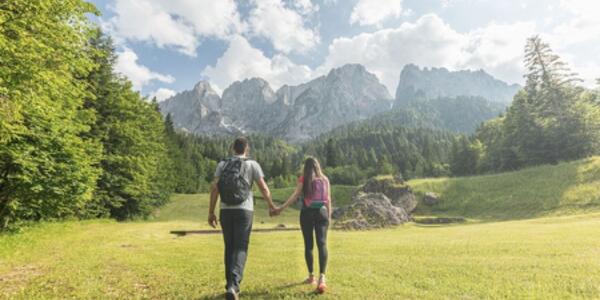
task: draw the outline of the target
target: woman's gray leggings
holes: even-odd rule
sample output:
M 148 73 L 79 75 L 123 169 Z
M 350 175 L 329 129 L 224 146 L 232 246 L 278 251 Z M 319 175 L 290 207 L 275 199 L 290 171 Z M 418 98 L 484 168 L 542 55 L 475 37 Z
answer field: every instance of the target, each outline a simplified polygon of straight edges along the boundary
M 327 233 L 329 225 L 329 221 L 327 208 L 324 206 L 319 209 L 313 208 L 302 208 L 300 215 L 300 223 L 305 245 L 305 258 L 309 273 L 313 274 L 313 248 L 314 244 L 313 239 L 313 230 L 316 237 L 316 242 L 319 254 L 319 265 L 320 273 L 324 274 L 326 271 L 328 257 L 327 244 Z

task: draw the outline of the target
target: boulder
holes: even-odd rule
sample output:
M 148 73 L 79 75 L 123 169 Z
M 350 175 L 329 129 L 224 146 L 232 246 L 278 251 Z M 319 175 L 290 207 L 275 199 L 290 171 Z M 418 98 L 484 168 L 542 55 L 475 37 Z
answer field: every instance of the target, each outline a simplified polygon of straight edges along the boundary
M 423 198 L 423 203 L 426 205 L 431 206 L 435 205 L 439 203 L 439 195 L 435 193 L 431 192 L 426 192 Z
M 336 227 L 346 229 L 361 230 L 399 225 L 410 220 L 409 214 L 401 207 L 393 205 L 391 200 L 384 193 L 370 193 L 358 192 L 353 197 L 350 205 L 335 210 L 333 216 L 336 221 L 334 225 Z
M 407 213 L 411 213 L 417 206 L 417 201 L 411 189 L 403 180 L 399 180 L 395 177 L 374 177 L 376 178 L 369 179 L 365 185 L 358 192 L 371 193 L 382 193 L 388 197 L 393 205 L 404 209 Z
M 332 210 L 332 217 L 333 219 L 337 219 L 341 217 L 344 213 L 345 211 L 345 207 L 333 207 Z

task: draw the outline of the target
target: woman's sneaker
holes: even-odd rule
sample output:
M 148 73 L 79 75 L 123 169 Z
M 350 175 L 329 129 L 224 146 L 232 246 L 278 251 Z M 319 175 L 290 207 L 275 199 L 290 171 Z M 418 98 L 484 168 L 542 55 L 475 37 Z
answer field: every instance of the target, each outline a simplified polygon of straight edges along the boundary
M 314 276 L 314 275 L 311 274 L 304 282 L 306 284 L 316 284 L 316 280 Z
M 326 292 L 327 286 L 325 280 L 325 276 L 323 275 L 321 275 L 319 279 L 319 280 L 316 291 L 317 293 L 322 294 Z

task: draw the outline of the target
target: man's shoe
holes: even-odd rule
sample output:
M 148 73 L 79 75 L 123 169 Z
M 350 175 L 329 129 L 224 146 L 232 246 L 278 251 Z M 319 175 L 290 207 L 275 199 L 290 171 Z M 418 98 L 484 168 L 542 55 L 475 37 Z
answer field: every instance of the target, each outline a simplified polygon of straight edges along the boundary
M 226 292 L 225 297 L 226 295 L 226 300 L 239 300 L 238 292 L 233 288 L 229 288 Z

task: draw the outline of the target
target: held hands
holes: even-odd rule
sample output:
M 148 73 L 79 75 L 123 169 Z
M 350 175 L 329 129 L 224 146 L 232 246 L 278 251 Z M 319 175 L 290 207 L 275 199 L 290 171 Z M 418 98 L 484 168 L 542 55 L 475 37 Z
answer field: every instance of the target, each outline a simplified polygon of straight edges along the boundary
M 271 217 L 279 215 L 283 209 L 283 207 L 276 207 L 274 206 L 269 209 L 269 216 L 271 216 Z

